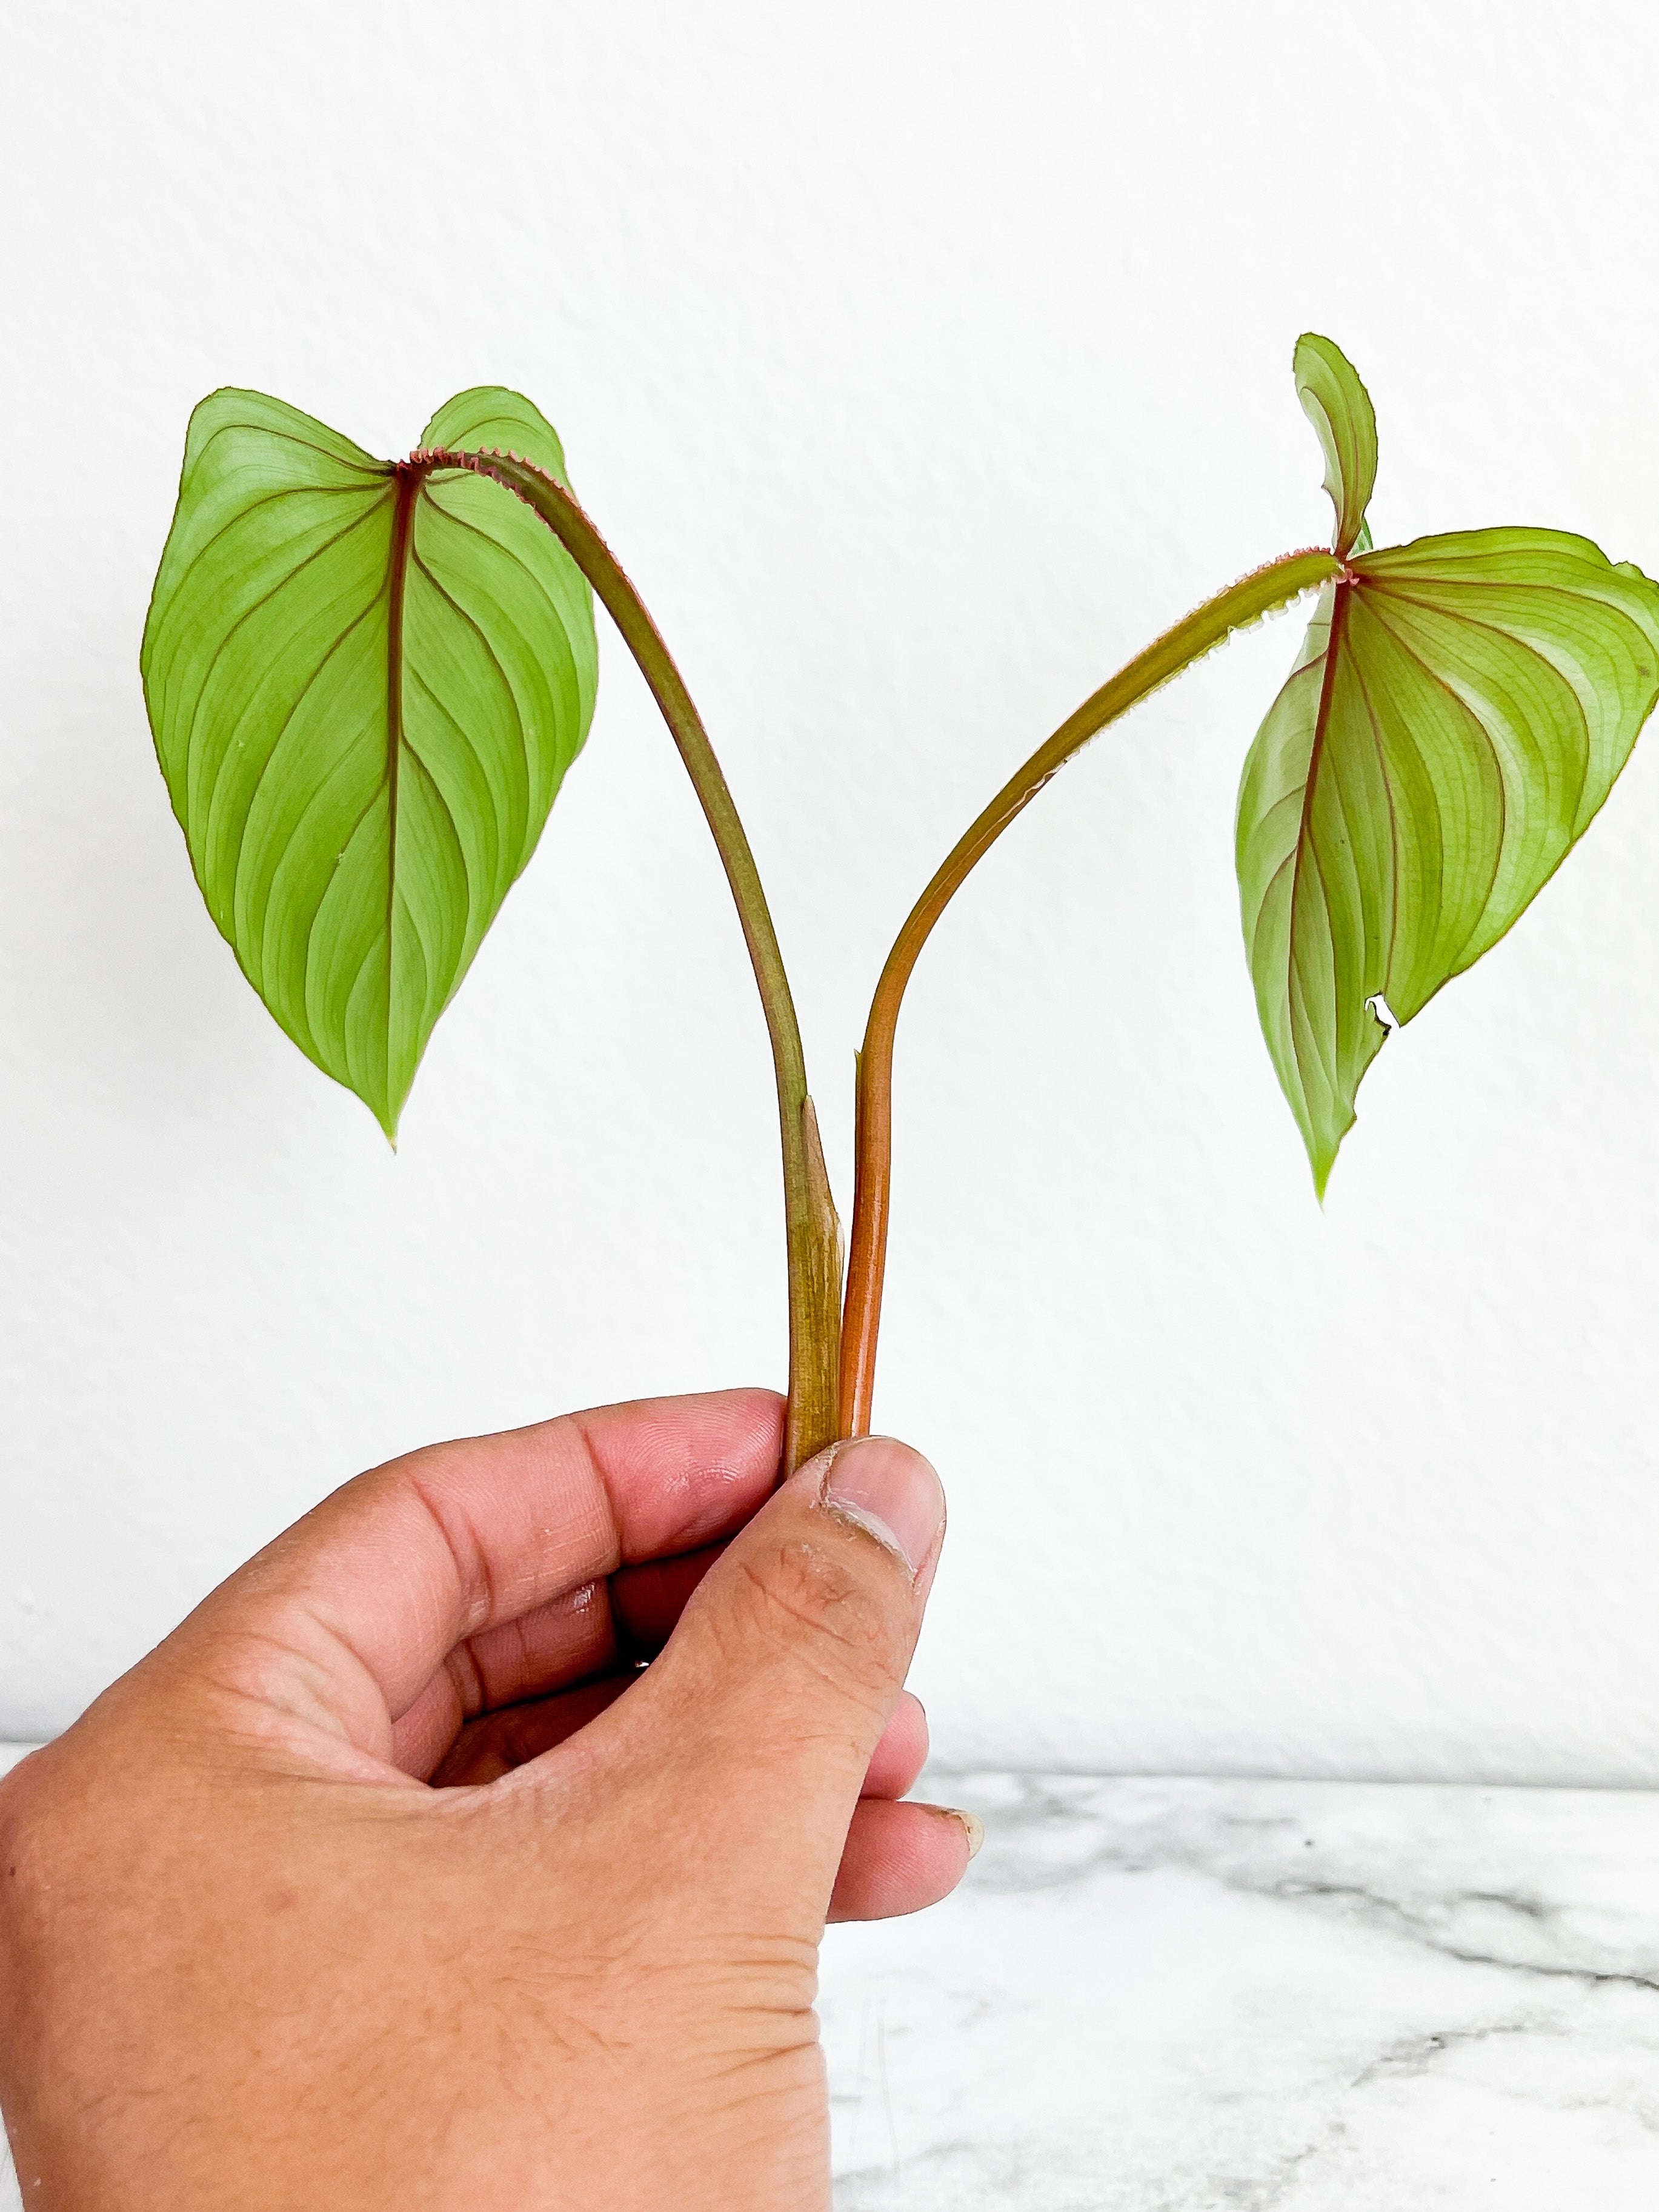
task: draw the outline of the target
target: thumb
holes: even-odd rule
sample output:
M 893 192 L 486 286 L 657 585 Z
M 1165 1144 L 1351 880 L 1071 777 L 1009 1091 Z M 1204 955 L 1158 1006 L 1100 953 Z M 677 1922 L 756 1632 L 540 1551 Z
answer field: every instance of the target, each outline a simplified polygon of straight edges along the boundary
M 696 1761 L 702 1832 L 720 1846 L 713 1855 L 749 1893 L 769 1867 L 799 1902 L 826 1907 L 864 1773 L 902 1692 L 945 1528 L 945 1497 L 936 1472 L 922 1455 L 894 1439 L 866 1437 L 832 1446 L 787 1480 L 728 1547 L 696 1589 L 665 1651 L 640 1684 L 639 1717 L 659 1748 Z

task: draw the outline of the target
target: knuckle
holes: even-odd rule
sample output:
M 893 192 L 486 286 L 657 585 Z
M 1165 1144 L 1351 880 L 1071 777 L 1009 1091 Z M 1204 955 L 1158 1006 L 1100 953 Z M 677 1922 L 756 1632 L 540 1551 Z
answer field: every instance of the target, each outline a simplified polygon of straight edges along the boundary
M 884 1696 L 903 1672 L 908 1654 L 908 1625 L 895 1619 L 893 1607 L 836 1547 L 796 1535 L 781 1542 L 759 1561 L 744 1563 L 758 1613 L 773 1633 L 782 1622 L 799 1647 L 804 1629 L 814 1668 L 863 1702 Z
M 26 1942 L 36 1932 L 43 1917 L 55 1917 L 75 1892 L 79 1856 L 75 1820 L 54 1784 L 48 1755 L 35 1752 L 0 1779 L 0 1929 L 10 1946 Z
M 33 1753 L 0 1778 L 0 1879 L 15 1879 L 26 1871 L 33 1860 L 31 1844 L 39 1825 L 49 1792 L 49 1782 L 44 1772 L 41 1753 Z

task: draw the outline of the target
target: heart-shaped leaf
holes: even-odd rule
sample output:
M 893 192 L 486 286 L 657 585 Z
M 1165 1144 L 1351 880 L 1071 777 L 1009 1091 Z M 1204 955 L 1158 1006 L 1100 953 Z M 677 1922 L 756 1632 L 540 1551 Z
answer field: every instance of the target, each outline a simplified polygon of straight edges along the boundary
M 300 411 L 252 391 L 221 390 L 198 406 L 189 426 L 179 500 L 153 594 L 140 662 L 156 750 L 206 904 L 247 976 L 283 1030 L 321 1068 L 357 1093 L 392 1136 L 429 1035 L 538 838 L 562 775 L 583 743 L 593 708 L 598 663 L 590 591 L 574 563 L 545 526 L 507 489 L 466 470 L 433 466 L 424 450 L 508 447 L 563 481 L 558 437 L 530 402 L 504 389 L 478 388 L 454 398 L 428 424 L 415 461 L 380 462 Z
M 1376 460 L 1374 416 L 1360 380 L 1330 341 L 1304 337 L 1296 350 L 1297 385 L 1324 446 L 1344 574 L 1323 589 L 1296 666 L 1260 729 L 1245 763 L 1237 809 L 1237 858 L 1246 945 L 1264 1037 L 1306 1146 L 1320 1194 L 1353 1115 L 1357 1086 L 1389 1033 L 1375 1000 L 1402 1024 L 1510 929 L 1595 816 L 1659 696 L 1659 587 L 1631 564 L 1614 565 L 1589 540 L 1553 530 L 1507 528 L 1425 538 L 1395 550 L 1359 552 Z

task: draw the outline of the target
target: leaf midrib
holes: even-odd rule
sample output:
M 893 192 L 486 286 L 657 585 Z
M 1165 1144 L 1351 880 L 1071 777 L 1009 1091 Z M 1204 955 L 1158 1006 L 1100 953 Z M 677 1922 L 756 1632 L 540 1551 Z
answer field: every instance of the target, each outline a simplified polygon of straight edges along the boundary
M 389 555 L 387 636 L 387 782 L 388 834 L 386 915 L 387 1002 L 386 1006 L 387 1081 L 390 1085 L 394 1008 L 395 930 L 400 765 L 404 740 L 403 660 L 406 586 L 412 552 L 414 510 L 424 481 L 425 471 L 406 462 L 396 467 L 397 493 Z

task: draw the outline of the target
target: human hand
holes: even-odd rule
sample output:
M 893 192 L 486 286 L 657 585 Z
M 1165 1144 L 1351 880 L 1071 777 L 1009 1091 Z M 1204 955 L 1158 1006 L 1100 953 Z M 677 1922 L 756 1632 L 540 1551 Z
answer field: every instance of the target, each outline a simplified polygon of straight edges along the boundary
M 350 1482 L 235 1575 L 67 1733 L 0 1782 L 0 2090 L 29 2212 L 360 2212 L 360 2209 L 608 2207 L 608 2212 L 823 2212 L 829 2203 L 826 2090 L 811 2008 L 824 1919 L 916 1910 L 955 1887 L 971 1852 L 966 1818 L 899 1802 L 926 1753 L 925 1720 L 902 1687 L 944 1532 L 944 1498 L 926 1461 L 883 1438 L 836 1447 L 769 1496 L 781 1453 L 781 1407 L 769 1393 L 739 1392 L 628 1405 L 416 1453 Z

